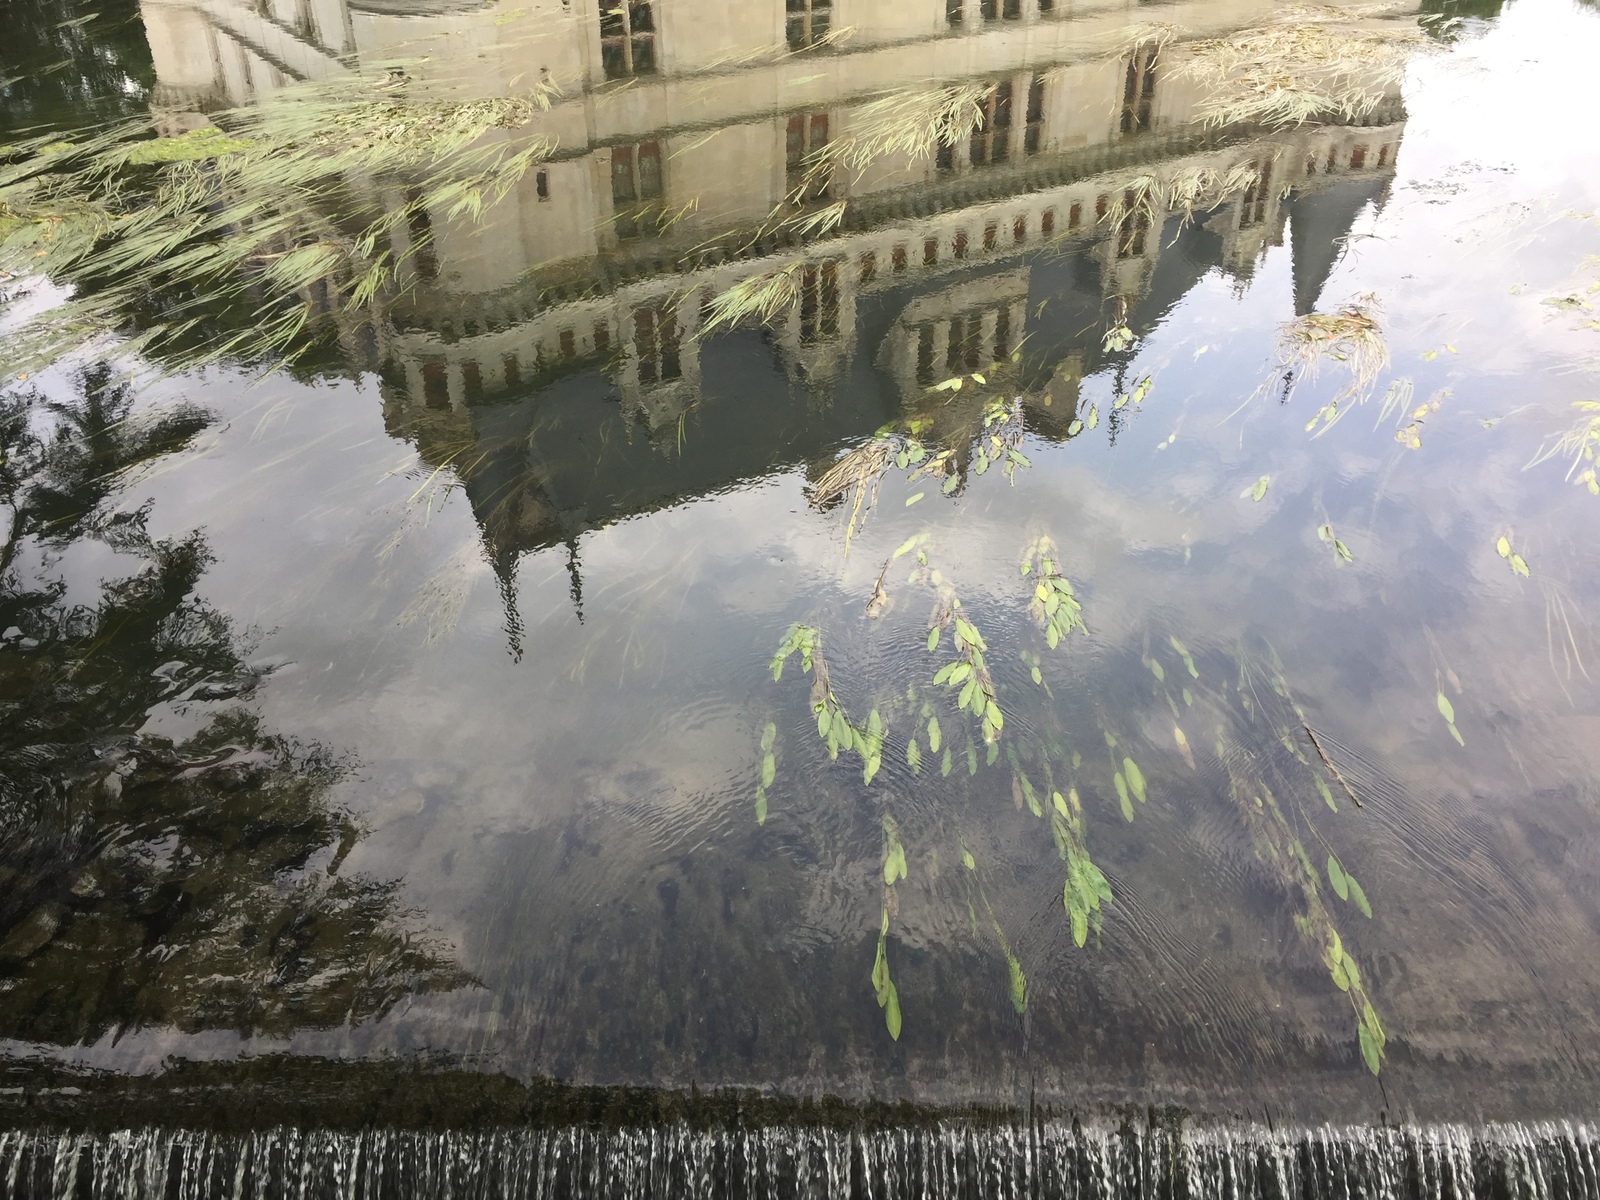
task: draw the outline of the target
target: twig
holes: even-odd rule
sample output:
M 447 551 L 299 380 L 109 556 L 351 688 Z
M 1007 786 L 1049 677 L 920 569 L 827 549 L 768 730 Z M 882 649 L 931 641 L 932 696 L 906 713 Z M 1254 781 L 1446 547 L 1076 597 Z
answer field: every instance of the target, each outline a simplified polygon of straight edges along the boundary
M 1363 808 L 1362 803 L 1345 778 L 1329 757 L 1316 734 L 1309 724 L 1303 720 L 1302 724 L 1314 748 L 1325 766 L 1357 808 Z

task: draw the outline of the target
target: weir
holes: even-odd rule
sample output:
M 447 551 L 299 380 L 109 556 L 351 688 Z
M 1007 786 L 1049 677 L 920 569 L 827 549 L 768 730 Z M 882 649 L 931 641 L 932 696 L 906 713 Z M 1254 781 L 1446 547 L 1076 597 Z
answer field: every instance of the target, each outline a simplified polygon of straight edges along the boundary
M 576 1200 L 1035 1200 L 1574 1200 L 1600 1196 L 1600 1169 L 1593 1126 L 1571 1123 L 1274 1129 L 1264 1126 L 1211 1127 L 1048 1120 L 986 1129 L 956 1122 L 902 1128 L 771 1127 L 698 1129 L 684 1123 L 652 1127 L 575 1126 L 476 1132 L 268 1130 L 241 1134 L 149 1128 L 89 1134 L 23 1130 L 0 1133 L 0 1192 L 10 1200 L 38 1197 L 275 1200 L 279 1198 Z

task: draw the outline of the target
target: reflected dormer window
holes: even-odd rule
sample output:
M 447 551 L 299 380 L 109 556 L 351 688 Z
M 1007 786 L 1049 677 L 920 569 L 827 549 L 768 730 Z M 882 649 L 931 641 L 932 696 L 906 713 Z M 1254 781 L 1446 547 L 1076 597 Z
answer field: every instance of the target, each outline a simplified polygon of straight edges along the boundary
M 1267 195 L 1271 180 L 1271 160 L 1253 163 L 1255 175 L 1245 189 L 1241 205 L 1240 228 L 1247 228 L 1261 224 L 1265 220 Z
M 652 5 L 648 0 L 602 0 L 600 20 L 602 61 L 606 78 L 613 79 L 651 73 L 656 71 L 655 32 Z
M 663 303 L 654 306 L 637 308 L 634 312 L 635 351 L 638 357 L 639 382 L 647 387 L 681 378 L 679 335 L 675 313 Z
M 790 48 L 797 50 L 816 45 L 825 40 L 831 26 L 831 0 L 786 0 L 787 26 L 787 42 Z

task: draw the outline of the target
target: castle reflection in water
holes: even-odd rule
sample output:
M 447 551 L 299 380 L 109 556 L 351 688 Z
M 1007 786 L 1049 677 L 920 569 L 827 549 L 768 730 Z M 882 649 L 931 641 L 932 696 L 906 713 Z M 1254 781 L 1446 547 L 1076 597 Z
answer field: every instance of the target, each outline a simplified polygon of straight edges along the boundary
M 1397 92 L 1357 123 L 1271 131 L 1212 128 L 1197 118 L 1202 92 L 1184 70 L 1188 39 L 1230 32 L 1271 18 L 1265 0 L 1187 0 L 1154 14 L 1183 31 L 1168 41 L 1128 5 L 1044 0 L 639 0 L 603 10 L 596 0 L 499 0 L 486 6 L 425 0 L 145 0 L 143 8 L 158 74 L 156 118 L 169 132 L 206 123 L 206 110 L 244 102 L 295 80 L 334 78 L 362 62 L 405 59 L 423 86 L 446 82 L 456 96 L 510 94 L 543 82 L 561 93 L 535 131 L 505 130 L 506 140 L 554 134 L 558 151 L 477 223 L 420 212 L 409 230 L 419 245 L 382 327 L 350 334 L 351 350 L 382 370 L 387 424 L 434 465 L 450 462 L 465 482 L 495 566 L 509 585 L 521 554 L 565 543 L 574 563 L 586 530 L 789 465 L 818 464 L 922 400 L 929 383 L 1023 353 L 1012 375 L 1038 436 L 1064 438 L 1075 411 L 1078 378 L 1119 361 L 1101 342 L 1109 313 L 1124 309 L 1135 332 L 1149 328 L 1201 278 L 1216 269 L 1245 282 L 1267 249 L 1290 237 L 1295 310 L 1311 312 L 1356 215 L 1384 197 L 1404 125 Z M 808 155 L 861 127 L 863 106 L 887 92 L 964 82 L 983 85 L 983 123 L 967 140 L 922 159 L 885 154 L 858 174 L 838 171 L 800 195 Z M 799 301 L 768 327 L 697 338 L 711 299 L 743 279 L 796 265 Z M 1161 209 L 1160 197 L 1178 173 L 1252 166 L 1255 180 L 1191 223 Z M 840 228 L 815 240 L 772 229 L 774 212 L 848 200 Z M 1129 212 L 1128 181 L 1153 178 L 1155 209 Z

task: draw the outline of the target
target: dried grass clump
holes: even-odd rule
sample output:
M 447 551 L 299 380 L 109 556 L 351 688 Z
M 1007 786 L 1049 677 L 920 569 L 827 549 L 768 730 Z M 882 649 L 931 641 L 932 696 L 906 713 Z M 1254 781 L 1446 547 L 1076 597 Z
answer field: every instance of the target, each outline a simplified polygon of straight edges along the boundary
M 1411 57 L 1429 43 L 1414 26 L 1391 28 L 1350 28 L 1342 11 L 1296 5 L 1271 25 L 1191 44 L 1191 57 L 1178 68 L 1180 74 L 1196 80 L 1209 91 L 1198 107 L 1199 119 L 1214 126 L 1245 123 L 1275 127 L 1298 125 L 1314 119 L 1355 120 L 1370 112 L 1400 80 Z
M 1306 428 L 1311 431 L 1320 422 L 1325 433 L 1347 410 L 1340 404 L 1349 399 L 1358 404 L 1366 399 L 1376 378 L 1390 360 L 1386 340 L 1377 318 L 1377 298 L 1368 294 L 1356 298 L 1333 314 L 1313 313 L 1282 324 L 1279 330 L 1273 380 L 1282 379 L 1282 399 L 1289 400 L 1301 381 L 1317 377 L 1324 362 L 1330 361 L 1342 365 L 1349 375 L 1349 384 L 1311 419 Z

